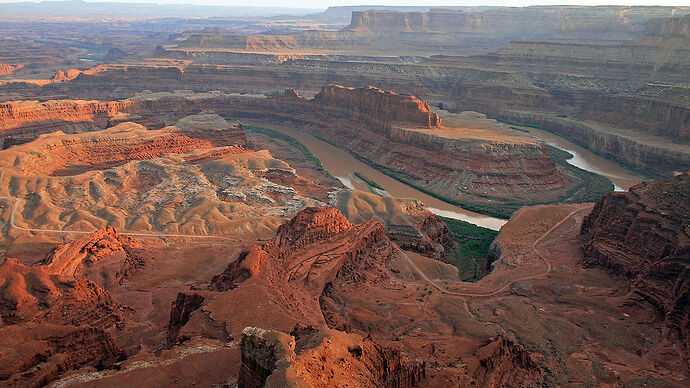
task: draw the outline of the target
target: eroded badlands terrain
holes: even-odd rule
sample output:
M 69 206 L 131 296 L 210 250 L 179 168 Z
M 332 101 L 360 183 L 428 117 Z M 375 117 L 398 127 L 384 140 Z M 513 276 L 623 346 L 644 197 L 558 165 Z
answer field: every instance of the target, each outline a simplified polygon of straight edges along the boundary
M 95 4 L 1 5 L 15 16 L 0 23 L 0 46 L 0 386 L 37 387 L 207 386 L 212 387 L 561 387 L 684 387 L 690 379 L 689 283 L 690 241 L 690 167 L 688 83 L 688 7 L 669 7 L 334 7 L 324 12 L 238 17 L 226 7 L 142 6 L 152 17 L 143 19 L 117 3 L 108 4 L 109 17 L 94 17 Z M 495 231 L 461 221 L 483 220 Z

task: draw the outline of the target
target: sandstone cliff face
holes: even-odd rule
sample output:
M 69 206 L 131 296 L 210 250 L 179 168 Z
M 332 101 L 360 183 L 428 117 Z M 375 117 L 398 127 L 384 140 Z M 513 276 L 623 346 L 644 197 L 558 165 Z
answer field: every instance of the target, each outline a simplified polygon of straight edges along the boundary
M 600 41 L 613 41 L 630 40 L 640 37 L 647 27 L 647 19 L 663 15 L 670 16 L 675 12 L 671 7 L 648 8 L 640 7 L 600 7 L 586 10 L 579 7 L 555 7 L 501 8 L 473 13 L 449 9 L 431 9 L 427 12 L 402 12 L 382 10 L 353 11 L 351 23 L 345 30 L 358 32 L 391 33 L 413 32 L 420 33 L 470 34 L 497 39 L 534 39 Z
M 580 237 L 585 251 L 584 264 L 588 266 L 599 266 L 609 269 L 612 273 L 629 279 L 631 296 L 648 303 L 662 315 L 673 332 L 677 333 L 690 353 L 690 261 L 690 207 L 688 201 L 690 197 L 690 174 L 680 175 L 640 184 L 631 188 L 629 192 L 612 193 L 598 201 L 591 213 L 583 223 Z
M 240 345 L 242 356 L 242 364 L 238 381 L 239 386 L 248 388 L 296 386 L 301 387 L 317 387 L 326 386 L 391 387 L 402 388 L 418 386 L 425 376 L 425 363 L 406 359 L 397 350 L 379 345 L 372 339 L 328 329 L 298 326 L 289 334 L 252 327 L 248 327 L 243 330 Z M 314 370 L 322 371 L 314 374 Z
M 121 329 L 131 314 L 131 309 L 115 301 L 108 292 L 83 276 L 81 267 L 88 263 L 106 259 L 134 244 L 127 239 L 119 237 L 113 229 L 105 229 L 58 247 L 49 257 L 31 267 L 21 264 L 18 260 L 7 258 L 0 266 L 0 384 L 33 387 L 44 386 L 66 371 L 88 366 L 107 369 L 124 356 L 123 352 L 115 342 L 111 332 Z M 126 258 L 123 262 L 123 269 L 136 265 Z
M 660 36 L 671 37 L 690 38 L 690 15 L 686 15 L 682 17 L 668 18 L 651 19 L 648 23 L 645 33 L 645 36 Z
M 314 102 L 319 109 L 323 110 L 336 117 L 346 117 L 353 120 L 363 121 L 382 128 L 390 127 L 395 122 L 414 125 L 426 128 L 442 128 L 441 120 L 436 113 L 432 112 L 427 103 L 410 94 L 401 94 L 372 87 L 364 88 L 348 88 L 337 85 L 328 85 L 323 87 L 322 91 L 314 97 Z
M 32 138 L 39 134 L 48 133 L 56 131 L 71 132 L 78 132 L 103 128 L 107 125 L 109 118 L 120 112 L 127 112 L 132 104 L 128 101 L 117 102 L 117 101 L 106 102 L 71 100 L 61 100 L 44 102 L 28 101 L 17 101 L 0 104 L 0 137 L 19 137 L 26 136 Z

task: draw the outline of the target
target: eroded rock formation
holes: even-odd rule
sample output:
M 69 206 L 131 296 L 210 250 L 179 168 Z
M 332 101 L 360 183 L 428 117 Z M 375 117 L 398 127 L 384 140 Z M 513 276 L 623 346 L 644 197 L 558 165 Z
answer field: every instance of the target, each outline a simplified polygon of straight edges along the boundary
M 487 338 L 466 348 L 454 348 L 452 357 L 463 357 L 476 354 L 477 360 L 465 370 L 437 365 L 430 377 L 426 365 L 437 357 L 413 351 L 408 346 L 424 348 L 439 340 L 436 335 L 419 334 L 414 345 L 397 341 L 390 331 L 415 322 L 407 317 L 407 311 L 397 318 L 390 309 L 396 304 L 389 299 L 412 297 L 400 282 L 413 275 L 406 268 L 404 253 L 388 239 L 382 224 L 373 220 L 358 225 L 350 223 L 336 208 L 305 208 L 280 227 L 274 239 L 243 251 L 223 272 L 214 277 L 208 286 L 181 293 L 171 309 L 167 345 L 184 343 L 200 336 L 239 339 L 243 362 L 238 382 L 244 386 L 256 386 L 302 382 L 306 386 L 344 386 L 341 382 L 362 386 L 389 386 L 438 385 L 441 381 L 474 382 L 487 383 L 514 379 L 528 384 L 539 380 L 542 370 L 530 359 L 529 352 L 505 338 Z M 428 317 L 432 325 L 443 325 L 437 316 L 431 313 Z M 351 303 L 362 298 L 372 299 L 357 307 Z M 322 329 L 303 328 L 307 325 Z
M 66 135 L 61 132 L 46 135 L 36 141 L 7 150 L 4 154 L 15 154 L 20 162 L 16 163 L 25 175 L 75 175 L 86 170 L 102 170 L 121 165 L 133 160 L 147 160 L 170 154 L 185 154 L 188 161 L 202 161 L 245 152 L 246 139 L 241 127 L 215 128 L 203 131 L 192 128 L 181 129 L 176 127 L 168 127 L 153 131 L 149 131 L 141 125 L 132 123 L 122 123 L 106 130 L 82 134 Z
M 314 97 L 314 102 L 318 108 L 327 112 L 334 117 L 347 117 L 351 120 L 363 121 L 386 130 L 394 123 L 400 123 L 404 125 L 415 125 L 425 128 L 442 128 L 441 120 L 436 113 L 432 112 L 427 103 L 410 94 L 399 94 L 394 92 L 382 90 L 372 86 L 365 88 L 350 88 L 337 85 L 327 85 Z M 299 98 L 298 94 L 288 90 L 285 95 Z
M 366 387 L 370 386 L 403 388 L 418 386 L 425 377 L 425 363 L 404 358 L 397 349 L 385 348 L 369 337 L 365 338 L 355 334 L 349 334 L 330 329 L 298 326 L 289 334 L 249 326 L 243 330 L 240 345 L 242 356 L 242 364 L 238 381 L 239 385 L 246 388 L 300 386 L 308 387 L 335 386 L 339 387 L 352 386 Z
M 690 206 L 690 175 L 686 173 L 634 186 L 627 192 L 609 194 L 598 201 L 591 213 L 582 224 L 581 237 L 585 251 L 583 263 L 588 266 L 599 266 L 627 279 L 630 287 L 630 297 L 644 303 L 648 303 L 662 315 L 668 326 L 685 343 L 686 355 L 690 353 Z
M 405 180 L 451 200 L 474 204 L 485 200 L 507 207 L 499 213 L 505 217 L 521 205 L 569 199 L 570 190 L 582 183 L 579 178 L 557 167 L 551 159 L 544 144 L 527 138 L 520 142 L 487 141 L 480 139 L 447 138 L 431 131 L 443 131 L 439 116 L 430 110 L 428 104 L 409 94 L 399 94 L 374 88 L 347 88 L 336 85 L 327 85 L 312 99 L 304 99 L 291 88 L 283 95 L 274 97 L 244 96 L 216 93 L 158 93 L 142 95 L 115 103 L 106 115 L 111 123 L 131 120 L 149 124 L 156 120 L 161 127 L 176 122 L 185 116 L 209 110 L 226 117 L 240 117 L 298 124 L 311 134 L 325 138 L 371 164 Z M 35 125 L 31 119 L 24 119 L 24 123 L 7 124 L 7 134 Z M 98 118 L 101 107 L 110 105 L 91 103 L 93 117 Z M 242 143 L 243 139 L 224 136 L 228 142 Z M 204 130 L 200 137 L 206 139 L 215 131 Z M 49 109 L 39 104 L 38 111 L 42 112 Z M 23 134 L 28 137 L 31 130 L 27 129 Z
M 137 268 L 145 264 L 135 251 L 139 246 L 138 242 L 130 237 L 122 236 L 112 227 L 109 226 L 95 232 L 87 234 L 66 244 L 54 248 L 50 255 L 36 264 L 53 274 L 73 279 L 86 276 L 88 272 L 88 267 L 93 265 L 115 253 L 121 253 L 125 256 L 122 262 L 122 267 L 114 274 L 120 283 L 128 277 L 134 274 Z
M 49 257 L 29 268 L 15 259 L 6 258 L 0 266 L 0 382 L 12 386 L 44 386 L 62 373 L 83 367 L 108 368 L 124 357 L 123 351 L 116 343 L 112 332 L 122 329 L 132 312 L 128 307 L 119 303 L 112 298 L 109 292 L 84 277 L 88 271 L 82 269 L 90 263 L 109 260 L 128 247 L 136 244 L 132 241 L 121 237 L 112 229 L 104 229 L 73 241 L 57 248 Z M 132 257 L 128 256 L 121 261 L 123 269 L 132 268 L 142 263 L 132 263 Z

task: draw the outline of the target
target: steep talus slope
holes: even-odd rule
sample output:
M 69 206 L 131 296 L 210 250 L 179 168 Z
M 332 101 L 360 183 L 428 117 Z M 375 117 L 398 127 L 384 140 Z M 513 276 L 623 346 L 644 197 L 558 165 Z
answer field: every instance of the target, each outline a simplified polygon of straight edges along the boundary
M 623 193 L 611 193 L 598 201 L 591 213 L 583 223 L 581 233 L 585 253 L 583 261 L 586 266 L 600 266 L 627 280 L 630 288 L 631 297 L 648 303 L 662 315 L 671 331 L 676 333 L 690 350 L 690 219 L 690 207 L 688 203 L 690 196 L 690 175 L 686 173 L 672 177 L 640 184 Z

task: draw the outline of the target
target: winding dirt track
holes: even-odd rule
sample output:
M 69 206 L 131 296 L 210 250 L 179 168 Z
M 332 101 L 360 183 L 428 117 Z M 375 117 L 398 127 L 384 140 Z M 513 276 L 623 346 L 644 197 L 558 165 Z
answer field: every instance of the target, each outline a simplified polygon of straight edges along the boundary
M 9 221 L 10 229 L 15 229 L 28 232 L 43 233 L 68 234 L 88 234 L 94 231 L 70 231 L 50 229 L 42 229 L 21 227 L 16 225 L 15 220 L 15 216 L 20 200 L 20 198 L 0 196 L 0 200 L 12 200 L 14 203 L 10 214 Z M 117 232 L 121 235 L 148 238 L 183 238 L 206 239 L 211 239 L 238 242 L 236 241 L 242 241 L 237 238 L 232 238 L 220 236 L 200 235 L 174 234 L 141 233 L 136 232 Z M 3 170 L 0 174 L 0 183 L 1 183 L 6 171 Z
M 540 242 L 556 229 L 568 220 L 574 215 L 579 212 L 588 209 L 586 208 L 580 208 L 571 212 L 533 242 L 531 248 L 540 258 L 546 265 L 546 270 L 539 274 L 522 277 L 511 281 L 499 288 L 489 293 L 472 293 L 448 291 L 435 283 L 425 274 L 419 268 L 409 257 L 405 252 L 401 250 L 402 255 L 406 258 L 409 264 L 429 283 L 435 288 L 445 294 L 454 296 L 469 297 L 489 297 L 497 295 L 519 281 L 532 280 L 542 278 L 549 274 L 552 269 L 552 265 L 544 255 L 538 251 L 537 246 Z

